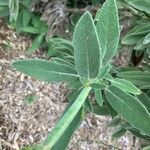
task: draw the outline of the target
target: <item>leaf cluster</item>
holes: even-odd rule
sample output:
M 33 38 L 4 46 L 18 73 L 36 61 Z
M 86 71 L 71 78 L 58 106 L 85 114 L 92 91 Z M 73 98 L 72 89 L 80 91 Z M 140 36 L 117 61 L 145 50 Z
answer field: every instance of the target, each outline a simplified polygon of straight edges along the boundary
M 54 149 L 66 149 L 72 135 L 79 126 L 84 118 L 85 118 L 87 113 L 91 112 L 100 115 L 109 115 L 114 119 L 109 125 L 118 126 L 117 130 L 112 137 L 119 137 L 127 131 L 129 131 L 138 137 L 149 140 L 150 136 L 150 111 L 149 107 L 150 103 L 149 98 L 150 93 L 149 88 L 150 75 L 148 71 L 135 71 L 131 68 L 123 68 L 117 69 L 111 64 L 111 60 L 118 50 L 118 45 L 120 34 L 118 11 L 115 0 L 107 0 L 102 7 L 102 8 L 97 11 L 95 18 L 87 11 L 81 17 L 76 25 L 72 41 L 70 41 L 59 38 L 50 39 L 49 46 L 49 56 L 57 56 L 50 61 L 38 59 L 21 60 L 13 62 L 12 66 L 18 70 L 32 77 L 51 83 L 65 81 L 72 92 L 68 96 L 68 105 L 56 125 L 41 144 L 28 148 L 34 150 L 41 149 L 45 150 Z M 94 98 L 89 97 L 93 93 Z

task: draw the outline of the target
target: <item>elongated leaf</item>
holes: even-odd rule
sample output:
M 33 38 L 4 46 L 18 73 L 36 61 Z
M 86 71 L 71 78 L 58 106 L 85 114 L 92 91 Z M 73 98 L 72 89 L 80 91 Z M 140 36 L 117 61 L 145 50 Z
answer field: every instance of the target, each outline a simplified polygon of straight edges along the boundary
M 136 128 L 144 132 L 148 135 L 150 135 L 150 125 L 149 127 L 150 121 L 150 114 L 145 107 L 139 100 L 132 96 L 124 92 L 118 88 L 112 85 L 106 93 L 106 97 L 111 106 L 130 123 Z
M 44 34 L 42 34 L 38 35 L 32 42 L 32 45 L 31 46 L 28 50 L 30 53 L 35 52 L 40 46 L 43 40 L 44 36 Z
M 102 95 L 101 90 L 94 89 L 95 97 L 97 102 L 101 107 L 103 104 L 103 99 Z
M 9 0 L 9 7 L 10 17 L 10 21 L 11 23 L 14 19 L 16 22 L 17 18 L 19 9 L 19 0 Z
M 23 27 L 22 26 L 21 31 L 34 34 L 39 34 L 40 33 L 40 29 L 38 28 L 36 28 L 28 26 L 29 27 Z
M 112 85 L 117 87 L 126 92 L 128 92 L 134 94 L 140 94 L 141 92 L 139 89 L 130 82 L 124 79 L 116 78 L 113 80 L 111 80 Z
M 140 132 L 140 131 L 134 129 L 130 129 L 127 131 L 129 131 L 135 136 L 139 138 L 141 138 L 147 141 L 150 141 L 150 136 L 142 135 Z
M 15 68 L 19 71 L 20 71 L 30 76 L 44 81 L 53 82 L 68 81 L 73 80 L 76 76 L 76 71 L 72 68 L 66 65 L 63 65 L 56 63 L 44 60 L 38 59 L 31 59 L 27 60 L 22 60 L 14 62 L 12 65 Z
M 143 1 L 139 0 L 129 0 L 130 1 L 128 3 L 135 8 L 141 11 L 144 11 L 150 14 L 150 1 L 148 0 L 141 0 Z M 127 0 L 125 0 L 127 1 L 129 1 Z
M 132 45 L 136 44 L 139 40 L 142 40 L 140 39 L 144 37 L 142 36 L 146 36 L 150 31 L 150 24 L 148 23 L 146 24 L 137 26 L 128 32 L 127 35 L 124 36 L 121 41 L 123 43 L 121 44 L 128 45 Z
M 75 31 L 73 35 L 73 42 L 75 61 L 75 66 L 77 71 L 80 76 L 87 79 L 88 78 L 94 78 L 98 76 L 100 65 L 100 46 L 98 41 L 98 37 L 96 32 L 96 28 L 94 24 L 94 22 L 90 13 L 88 12 L 86 12 L 80 19 L 77 24 L 75 28 Z
M 90 87 L 85 87 L 82 91 L 79 96 L 71 106 L 61 119 L 59 120 L 54 128 L 47 137 L 44 141 L 43 144 L 44 148 L 51 149 L 58 140 L 63 134 L 64 132 L 73 120 L 75 116 L 76 116 L 83 104 L 91 89 Z
M 105 64 L 113 57 L 117 50 L 119 40 L 120 32 L 118 13 L 117 6 L 115 0 L 107 0 L 102 7 L 102 8 L 99 9 L 96 15 L 96 19 L 97 23 L 96 25 L 99 41 L 101 46 L 102 54 L 103 64 Z
M 68 127 L 64 132 L 63 134 L 56 143 L 51 149 L 52 150 L 58 150 L 60 149 L 65 150 L 67 147 L 72 136 L 75 131 L 79 126 L 84 118 L 83 112 L 84 110 L 82 107 L 77 114 Z M 65 110 L 60 119 L 63 117 L 70 107 L 72 105 L 73 101 L 70 101 L 68 105 Z
M 140 89 L 149 88 L 150 88 L 150 72 L 135 71 L 124 71 L 119 74 L 119 75 L 123 78 L 130 81 L 131 82 L 135 85 L 137 85 Z
M 143 44 L 144 40 L 144 38 L 141 38 L 141 40 L 139 40 L 135 46 L 132 48 L 135 50 L 143 50 L 150 46 L 150 42 L 149 44 Z

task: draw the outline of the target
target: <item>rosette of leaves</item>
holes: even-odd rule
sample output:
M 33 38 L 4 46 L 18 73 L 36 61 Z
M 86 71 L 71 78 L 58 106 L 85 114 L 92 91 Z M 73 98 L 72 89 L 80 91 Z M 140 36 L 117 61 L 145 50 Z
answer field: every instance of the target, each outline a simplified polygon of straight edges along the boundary
M 120 33 L 119 28 L 118 13 L 116 4 L 115 0 L 107 0 L 104 4 L 102 8 L 98 11 L 94 19 L 89 12 L 85 12 L 78 22 L 76 26 L 74 31 L 72 43 L 74 51 L 72 57 L 73 55 L 73 63 L 65 59 L 60 58 L 56 58 L 52 61 L 48 61 L 39 59 L 34 59 L 22 60 L 13 62 L 12 66 L 18 70 L 28 75 L 38 79 L 52 83 L 62 81 L 66 81 L 72 92 L 68 97 L 69 101 L 68 105 L 60 118 L 55 126 L 42 143 L 37 145 L 25 148 L 23 149 L 30 150 L 47 150 L 60 149 L 65 150 L 74 132 L 78 128 L 82 121 L 86 116 L 86 112 L 92 112 L 101 115 L 110 115 L 113 117 L 119 114 L 121 116 L 131 124 L 131 126 L 140 131 L 144 134 L 150 136 L 150 129 L 149 125 L 150 121 L 150 114 L 145 106 L 139 100 L 136 95 L 140 94 L 142 92 L 129 81 L 122 78 L 117 78 L 113 77 L 110 73 L 111 67 L 111 60 L 117 51 L 118 42 Z M 89 96 L 91 94 L 95 94 L 95 101 L 91 100 Z

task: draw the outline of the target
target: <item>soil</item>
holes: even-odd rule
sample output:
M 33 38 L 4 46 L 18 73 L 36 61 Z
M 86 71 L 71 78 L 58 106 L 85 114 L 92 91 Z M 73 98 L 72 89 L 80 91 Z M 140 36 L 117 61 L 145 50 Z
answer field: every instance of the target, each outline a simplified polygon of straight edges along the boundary
M 31 43 L 31 38 L 19 35 L 9 27 L 5 25 L 3 20 L 0 20 L 0 150 L 18 150 L 18 149 L 31 144 L 38 143 L 44 139 L 47 134 L 54 126 L 57 120 L 65 108 L 66 104 L 66 97 L 68 90 L 64 83 L 55 84 L 51 84 L 34 79 L 14 70 L 11 66 L 12 61 L 19 59 L 29 58 L 33 57 L 37 57 L 44 58 L 44 53 L 37 52 L 34 54 L 30 55 L 27 53 L 27 49 Z M 116 141 L 111 139 L 112 129 L 106 127 L 106 124 L 112 119 L 108 117 L 99 116 L 92 114 L 88 114 L 86 118 L 75 133 L 72 139 L 68 149 L 71 150 L 111 150 L 115 149 L 128 150 L 134 149 L 137 150 L 140 146 L 139 140 L 134 138 L 130 133 L 124 134 L 126 135 Z M 31 97 L 37 99 L 32 106 L 25 102 Z

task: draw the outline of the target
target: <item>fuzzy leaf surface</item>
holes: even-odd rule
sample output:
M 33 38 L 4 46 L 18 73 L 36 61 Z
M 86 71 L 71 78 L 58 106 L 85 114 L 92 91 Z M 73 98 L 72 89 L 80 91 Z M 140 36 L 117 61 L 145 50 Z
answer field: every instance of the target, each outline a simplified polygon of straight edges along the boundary
M 126 92 L 128 92 L 134 94 L 139 94 L 142 92 L 140 90 L 129 81 L 124 79 L 116 78 L 113 80 L 111 80 L 112 85 L 113 85 L 121 89 Z
M 76 79 L 76 73 L 75 69 L 72 68 L 66 65 L 57 63 L 44 60 L 40 59 L 29 59 L 27 60 L 22 60 L 14 62 L 12 65 L 15 68 L 19 71 L 20 71 L 30 76 L 44 81 L 51 82 L 69 81 L 74 79 L 75 77 Z
M 99 73 L 100 63 L 100 47 L 97 34 L 95 25 L 91 15 L 89 12 L 85 12 L 78 22 L 75 28 L 75 31 L 73 35 L 73 42 L 75 61 L 75 66 L 77 71 L 80 76 L 86 79 L 92 78 L 96 78 L 97 77 Z
M 131 82 L 135 85 L 136 85 L 141 89 L 150 88 L 150 72 L 135 71 L 124 71 L 122 72 L 118 75 L 125 79 Z
M 119 39 L 120 34 L 119 20 L 117 6 L 115 0 L 107 0 L 102 7 L 102 8 L 99 9 L 96 15 L 96 17 L 95 19 L 97 22 L 96 26 L 99 40 L 101 47 L 102 54 L 103 64 L 105 64 L 113 57 L 117 50 Z
M 111 106 L 122 116 L 130 123 L 136 128 L 140 130 L 148 135 L 150 135 L 150 125 L 149 127 L 150 121 L 150 114 L 145 107 L 138 99 L 134 97 L 129 94 L 126 93 L 118 88 L 112 85 L 106 93 L 106 97 Z

